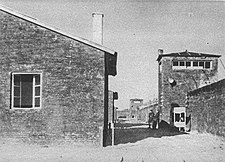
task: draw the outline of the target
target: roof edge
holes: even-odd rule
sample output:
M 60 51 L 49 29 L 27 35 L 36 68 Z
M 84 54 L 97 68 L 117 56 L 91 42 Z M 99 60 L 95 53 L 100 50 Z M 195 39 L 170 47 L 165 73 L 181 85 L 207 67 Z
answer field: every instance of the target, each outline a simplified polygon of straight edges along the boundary
M 183 56 L 179 54 L 184 52 L 179 52 L 173 53 L 161 54 L 157 56 L 159 57 L 155 60 L 159 62 L 162 58 L 163 57 L 173 57 L 171 56 L 176 57 L 218 57 L 218 58 L 222 56 L 223 55 L 213 54 L 208 54 L 200 52 L 197 52 L 183 51 L 188 53 L 188 56 Z M 192 56 L 191 53 L 198 54 L 198 56 Z M 179 55 L 177 56 L 172 56 L 175 54 Z
M 9 14 L 24 20 L 39 26 L 46 29 L 50 30 L 56 33 L 60 34 L 69 38 L 80 42 L 95 48 L 102 51 L 112 54 L 118 53 L 117 52 L 108 48 L 104 46 L 93 42 L 83 38 L 76 36 L 73 35 L 62 31 L 62 30 L 52 27 L 44 23 L 37 21 L 37 19 L 31 17 L 20 13 L 13 10 L 7 7 L 0 5 L 0 11 L 2 11 Z
M 224 87 L 225 83 L 225 79 L 222 79 L 218 81 L 204 86 L 193 90 L 188 92 L 187 95 L 190 96 L 195 96 L 201 93 L 206 92 L 212 91 L 215 90 L 221 90 L 221 87 Z

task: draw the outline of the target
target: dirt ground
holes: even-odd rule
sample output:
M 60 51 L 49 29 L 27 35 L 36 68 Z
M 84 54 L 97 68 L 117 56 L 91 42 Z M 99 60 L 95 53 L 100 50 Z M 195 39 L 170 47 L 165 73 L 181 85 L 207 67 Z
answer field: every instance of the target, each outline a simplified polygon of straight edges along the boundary
M 0 138 L 0 162 L 44 162 L 91 162 L 161 162 L 225 162 L 225 140 L 224 138 L 208 134 L 202 134 L 195 132 L 191 132 L 187 134 L 170 135 L 154 136 L 145 136 L 145 138 L 140 138 L 139 140 L 118 144 L 114 146 L 109 146 L 104 148 L 84 146 L 82 145 L 67 145 L 63 144 L 59 145 L 39 145 L 35 144 L 31 145 L 15 142 L 12 138 L 11 140 L 7 139 Z M 135 136 L 139 136 L 141 132 L 137 132 Z M 131 128 L 135 133 L 135 128 Z M 144 129 L 147 131 L 151 131 L 146 128 Z

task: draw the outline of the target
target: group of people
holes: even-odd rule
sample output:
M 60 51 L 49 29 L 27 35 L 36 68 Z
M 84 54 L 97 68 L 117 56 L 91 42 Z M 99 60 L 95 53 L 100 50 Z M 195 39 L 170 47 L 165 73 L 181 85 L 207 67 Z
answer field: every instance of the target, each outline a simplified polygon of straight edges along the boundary
M 159 113 L 158 111 L 155 115 L 152 109 L 149 114 L 148 119 L 149 128 L 154 129 L 156 129 L 157 125 L 159 122 Z

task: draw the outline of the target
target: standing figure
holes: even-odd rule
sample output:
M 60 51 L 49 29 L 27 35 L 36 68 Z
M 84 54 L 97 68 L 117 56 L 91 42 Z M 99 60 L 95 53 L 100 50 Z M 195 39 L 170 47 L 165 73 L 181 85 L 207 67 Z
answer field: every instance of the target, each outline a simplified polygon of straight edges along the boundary
M 149 117 L 148 120 L 149 128 L 153 128 L 153 122 L 154 114 L 153 110 L 151 110 L 148 117 Z
M 156 129 L 157 125 L 159 122 L 159 116 L 160 114 L 158 110 L 157 113 L 154 115 L 153 120 L 153 129 Z

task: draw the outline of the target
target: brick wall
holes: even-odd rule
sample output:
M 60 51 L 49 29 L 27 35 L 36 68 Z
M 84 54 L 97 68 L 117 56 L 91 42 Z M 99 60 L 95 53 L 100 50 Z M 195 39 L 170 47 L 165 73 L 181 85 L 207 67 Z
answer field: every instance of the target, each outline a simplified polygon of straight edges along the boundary
M 162 116 L 162 120 L 163 120 L 171 124 L 173 123 L 171 115 L 172 115 L 171 111 L 173 111 L 173 105 L 185 107 L 187 105 L 185 104 L 186 98 L 187 93 L 192 90 L 198 88 L 205 82 L 213 82 L 217 77 L 218 63 L 218 59 L 213 57 L 207 58 L 203 58 L 205 60 L 212 60 L 212 69 L 208 70 L 194 69 L 188 70 L 184 69 L 174 70 L 172 68 L 172 61 L 173 59 L 180 60 L 200 60 L 201 58 L 197 58 L 193 57 L 189 58 L 185 57 L 163 57 L 161 61 L 161 69 L 158 77 L 159 81 L 159 104 L 161 108 Z M 169 82 L 169 78 L 173 78 L 176 82 L 176 86 L 172 87 Z
M 49 137 L 64 138 L 77 142 L 84 142 L 99 143 L 100 136 L 98 127 L 103 125 L 104 97 L 104 52 L 96 49 L 72 39 L 54 32 L 5 13 L 0 11 L 0 90 L 0 127 L 1 135 L 5 135 L 15 137 L 21 137 L 26 139 L 34 137 L 42 137 L 46 139 Z M 41 110 L 14 110 L 10 109 L 11 77 L 12 72 L 41 72 L 43 77 L 42 104 Z
M 192 129 L 196 129 L 201 132 L 206 132 L 218 135 L 225 136 L 225 124 L 224 126 L 225 120 L 225 79 L 222 80 L 214 83 L 195 90 L 190 92 L 189 91 L 188 97 L 189 95 L 189 102 L 188 111 L 191 112 L 192 118 Z

